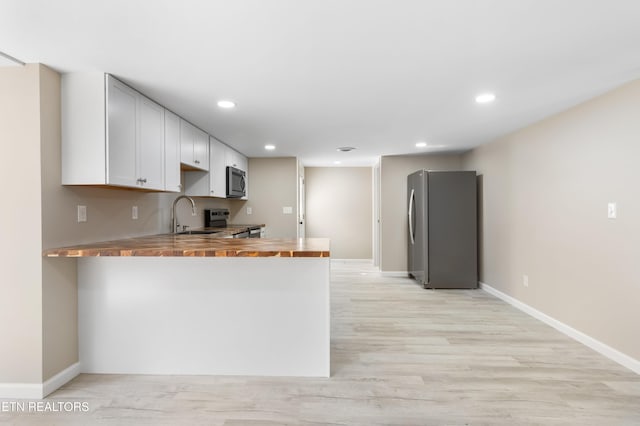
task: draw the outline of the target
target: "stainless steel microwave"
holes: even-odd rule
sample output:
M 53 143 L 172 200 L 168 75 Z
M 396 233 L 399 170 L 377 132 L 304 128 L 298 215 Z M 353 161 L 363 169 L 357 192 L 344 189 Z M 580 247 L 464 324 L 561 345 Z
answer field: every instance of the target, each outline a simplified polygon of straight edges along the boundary
M 246 196 L 246 181 L 245 177 L 246 175 L 245 171 L 229 166 L 227 168 L 227 194 L 226 194 L 228 198 L 240 198 Z

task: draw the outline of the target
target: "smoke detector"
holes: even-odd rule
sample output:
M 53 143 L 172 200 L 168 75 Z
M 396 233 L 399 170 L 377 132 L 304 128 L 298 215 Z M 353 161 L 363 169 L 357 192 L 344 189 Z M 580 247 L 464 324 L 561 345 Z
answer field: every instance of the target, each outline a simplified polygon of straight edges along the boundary
M 343 152 L 347 152 L 357 149 L 354 147 L 344 146 L 346 147 L 339 147 L 338 146 L 337 151 Z

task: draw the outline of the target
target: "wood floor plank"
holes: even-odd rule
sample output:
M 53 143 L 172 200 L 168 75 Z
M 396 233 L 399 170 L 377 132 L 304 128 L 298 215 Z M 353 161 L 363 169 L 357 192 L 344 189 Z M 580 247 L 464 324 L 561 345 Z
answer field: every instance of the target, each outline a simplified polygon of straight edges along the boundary
M 50 396 L 51 401 L 87 401 L 91 407 L 89 412 L 80 414 L 42 413 L 26 414 L 0 413 L 0 423 L 23 425 L 65 424 L 144 425 L 401 425 L 640 425 L 640 377 L 553 329 L 480 290 L 424 290 L 408 279 L 382 276 L 366 263 L 334 262 L 332 266 L 332 366 L 330 379 L 303 378 L 188 376 L 82 375 Z

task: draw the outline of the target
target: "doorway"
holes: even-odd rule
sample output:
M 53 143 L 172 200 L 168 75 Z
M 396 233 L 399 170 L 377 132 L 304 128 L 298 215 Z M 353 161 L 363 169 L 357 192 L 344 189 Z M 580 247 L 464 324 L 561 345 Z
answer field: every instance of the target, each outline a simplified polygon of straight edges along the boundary
M 301 164 L 298 167 L 298 228 L 297 232 L 298 238 L 305 238 L 306 233 L 305 228 L 305 202 L 305 177 L 304 168 Z

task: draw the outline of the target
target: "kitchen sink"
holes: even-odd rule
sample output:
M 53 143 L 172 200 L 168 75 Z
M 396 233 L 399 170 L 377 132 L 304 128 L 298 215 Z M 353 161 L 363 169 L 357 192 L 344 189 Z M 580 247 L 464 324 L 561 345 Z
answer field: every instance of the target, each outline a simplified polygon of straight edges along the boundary
M 188 230 L 186 231 L 178 232 L 175 234 L 180 235 L 199 235 L 214 234 L 219 232 L 221 231 L 207 230 Z

